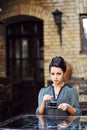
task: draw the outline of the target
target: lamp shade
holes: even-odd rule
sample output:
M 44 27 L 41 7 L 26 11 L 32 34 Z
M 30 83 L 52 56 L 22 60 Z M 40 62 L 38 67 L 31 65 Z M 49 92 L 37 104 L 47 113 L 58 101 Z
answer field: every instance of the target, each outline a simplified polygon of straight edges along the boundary
M 52 12 L 54 19 L 55 24 L 57 24 L 61 23 L 62 13 L 62 12 L 57 9 L 53 12 Z

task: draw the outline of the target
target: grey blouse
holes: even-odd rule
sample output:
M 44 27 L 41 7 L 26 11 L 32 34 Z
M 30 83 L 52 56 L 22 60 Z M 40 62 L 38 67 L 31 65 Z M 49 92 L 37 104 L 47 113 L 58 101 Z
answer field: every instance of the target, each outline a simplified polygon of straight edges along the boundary
M 76 115 L 81 115 L 81 112 L 79 104 L 78 95 L 76 90 L 75 87 L 73 87 L 69 85 L 65 84 L 61 89 L 57 97 L 57 99 L 56 97 L 55 99 L 54 88 L 51 84 L 50 86 L 41 88 L 41 89 L 38 96 L 38 108 L 36 110 L 36 114 L 40 114 L 39 113 L 38 109 L 41 104 L 43 100 L 44 95 L 47 94 L 53 96 L 53 100 L 56 100 L 57 101 L 57 105 L 59 105 L 61 103 L 67 103 L 73 106 L 76 110 Z M 46 106 L 48 106 L 48 105 L 50 101 L 46 103 Z

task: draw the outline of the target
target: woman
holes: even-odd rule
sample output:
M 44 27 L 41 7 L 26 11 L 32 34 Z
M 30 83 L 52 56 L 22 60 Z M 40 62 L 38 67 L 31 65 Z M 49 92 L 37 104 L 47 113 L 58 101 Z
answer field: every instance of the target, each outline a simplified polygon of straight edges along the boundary
M 52 82 L 53 82 L 50 86 L 42 88 L 39 93 L 38 100 L 38 107 L 36 111 L 36 113 L 41 114 L 48 114 L 46 113 L 46 109 L 49 105 L 53 105 L 51 103 L 52 101 L 56 101 L 56 105 L 58 110 L 62 110 L 62 111 L 71 115 L 80 115 L 81 111 L 80 110 L 78 98 L 77 92 L 75 88 L 68 85 L 64 83 L 64 74 L 66 71 L 66 63 L 64 59 L 61 56 L 57 56 L 53 58 L 49 66 L 49 70 Z

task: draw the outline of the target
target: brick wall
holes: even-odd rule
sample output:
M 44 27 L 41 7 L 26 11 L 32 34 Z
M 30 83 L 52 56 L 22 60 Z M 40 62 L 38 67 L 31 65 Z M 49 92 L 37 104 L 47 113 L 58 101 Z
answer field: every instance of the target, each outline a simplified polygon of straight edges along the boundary
M 16 15 L 23 14 L 37 17 L 43 20 L 44 22 L 44 68 L 45 84 L 50 79 L 49 74 L 48 68 L 51 58 L 57 55 L 60 55 L 64 57 L 67 62 L 69 62 L 72 68 L 72 77 L 84 78 L 87 79 L 87 58 L 86 54 L 80 54 L 81 44 L 80 37 L 80 33 L 79 14 L 82 13 L 87 13 L 87 1 L 85 0 L 20 0 L 16 0 L 14 1 L 8 0 L 4 3 L 0 3 L 3 10 L 0 14 L 1 19 L 5 19 Z M 62 13 L 63 11 L 62 24 L 62 46 L 60 46 L 60 40 L 59 35 L 57 32 L 57 27 L 54 23 L 53 17 L 51 13 L 56 9 L 57 7 Z M 4 49 L 5 49 L 4 44 L 5 42 L 4 37 L 0 32 L 0 50 L 1 55 L 5 53 Z M 5 75 L 5 62 L 1 62 L 0 67 L 0 73 L 1 75 Z M 5 56 L 3 56 L 3 61 L 5 61 Z M 3 49 L 1 49 L 2 45 L 3 47 Z M 1 28 L 0 26 L 0 30 L 2 30 Z

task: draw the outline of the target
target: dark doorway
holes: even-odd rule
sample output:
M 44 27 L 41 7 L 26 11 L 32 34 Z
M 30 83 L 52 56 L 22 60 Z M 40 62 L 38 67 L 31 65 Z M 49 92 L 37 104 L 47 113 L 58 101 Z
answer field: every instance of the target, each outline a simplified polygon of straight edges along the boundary
M 43 21 L 34 17 L 24 16 L 15 16 L 17 17 L 10 18 L 7 20 L 6 33 L 6 43 L 7 61 L 7 75 L 10 79 L 11 78 L 13 85 L 13 112 L 14 114 L 23 113 L 34 113 L 37 106 L 37 101 L 38 93 L 41 87 L 42 86 L 44 85 L 44 81 L 43 54 Z

